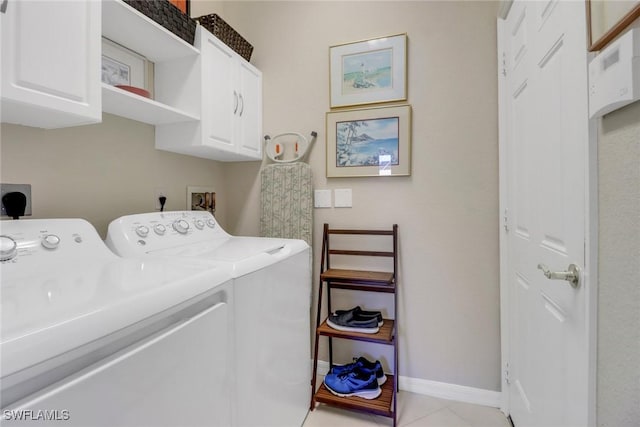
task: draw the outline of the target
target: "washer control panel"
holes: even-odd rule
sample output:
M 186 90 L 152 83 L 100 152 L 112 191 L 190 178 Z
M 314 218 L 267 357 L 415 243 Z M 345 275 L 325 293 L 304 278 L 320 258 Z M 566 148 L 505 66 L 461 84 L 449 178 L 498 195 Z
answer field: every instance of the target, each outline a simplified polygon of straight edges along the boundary
M 157 212 L 125 216 L 113 221 L 109 226 L 106 244 L 113 252 L 121 256 L 131 256 L 145 254 L 156 250 L 220 239 L 226 239 L 230 237 L 219 225 L 211 213 L 204 211 L 175 211 L 173 212 Z
M 17 221 L 0 221 L 0 260 L 3 264 L 20 263 L 33 263 L 37 266 L 49 262 L 53 262 L 64 257 L 78 257 L 82 259 L 96 255 L 102 256 L 106 254 L 103 243 L 91 224 L 82 219 L 54 219 L 46 220 L 29 219 Z

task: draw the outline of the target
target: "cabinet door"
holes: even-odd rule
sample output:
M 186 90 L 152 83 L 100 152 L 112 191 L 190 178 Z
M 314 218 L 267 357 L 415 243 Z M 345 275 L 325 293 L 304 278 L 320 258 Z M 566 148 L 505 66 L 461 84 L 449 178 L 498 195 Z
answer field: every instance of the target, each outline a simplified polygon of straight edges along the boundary
M 240 99 L 238 91 L 235 87 L 234 70 L 235 63 L 233 53 L 228 47 L 212 36 L 207 36 L 201 46 L 201 58 L 203 62 L 202 71 L 202 94 L 203 98 L 201 119 L 203 135 L 203 143 L 214 148 L 235 152 L 234 139 L 234 131 L 235 115 L 239 108 Z
M 240 109 L 238 113 L 238 146 L 239 154 L 247 156 L 251 158 L 258 159 L 262 158 L 262 73 L 250 64 L 239 59 L 239 71 L 241 102 Z
M 101 61 L 101 3 L 93 1 L 9 1 L 6 13 L 2 17 L 2 121 L 39 127 L 53 128 L 101 121 L 100 65 Z

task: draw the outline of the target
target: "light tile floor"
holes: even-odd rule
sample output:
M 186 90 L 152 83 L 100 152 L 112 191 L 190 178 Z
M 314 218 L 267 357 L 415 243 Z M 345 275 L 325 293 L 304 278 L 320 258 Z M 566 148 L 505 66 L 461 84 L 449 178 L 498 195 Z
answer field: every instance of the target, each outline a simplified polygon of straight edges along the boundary
M 399 391 L 398 396 L 398 427 L 511 427 L 510 422 L 499 409 L 477 405 L 445 400 L 404 391 Z M 303 427 L 376 427 L 380 426 L 389 427 L 393 425 L 390 418 L 383 417 L 344 410 L 321 404 L 308 414 Z

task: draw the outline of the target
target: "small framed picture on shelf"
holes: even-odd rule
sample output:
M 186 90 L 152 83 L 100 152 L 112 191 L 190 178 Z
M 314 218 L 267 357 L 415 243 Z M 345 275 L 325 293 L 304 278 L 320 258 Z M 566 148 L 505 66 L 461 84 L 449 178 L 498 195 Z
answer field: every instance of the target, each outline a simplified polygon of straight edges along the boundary
M 330 108 L 361 105 L 395 101 L 402 101 L 407 99 L 406 69 L 407 53 L 407 34 L 391 36 L 344 44 L 330 47 Z
M 327 153 L 327 162 L 326 171 L 327 177 L 363 177 L 386 176 L 409 176 L 411 171 L 411 107 L 407 105 L 329 112 L 326 117 Z
M 187 210 L 206 211 L 210 212 L 215 216 L 216 206 L 216 191 L 211 187 L 187 186 Z
M 153 98 L 153 63 L 149 61 L 144 57 L 104 37 L 102 39 L 102 56 L 101 81 L 109 85 L 124 88 L 139 94 L 144 93 L 145 97 Z M 139 88 L 139 92 L 134 90 Z

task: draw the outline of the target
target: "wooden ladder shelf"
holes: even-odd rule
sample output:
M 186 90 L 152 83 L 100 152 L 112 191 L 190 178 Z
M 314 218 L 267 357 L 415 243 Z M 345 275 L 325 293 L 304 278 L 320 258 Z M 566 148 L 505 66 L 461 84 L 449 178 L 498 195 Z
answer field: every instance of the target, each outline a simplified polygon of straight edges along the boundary
M 317 402 L 346 409 L 359 411 L 392 418 L 394 427 L 397 421 L 398 361 L 397 285 L 398 247 L 398 226 L 394 224 L 392 230 L 330 229 L 328 224 L 324 224 L 317 311 L 314 358 L 312 377 L 310 410 L 314 410 Z M 329 363 L 333 368 L 333 338 L 361 341 L 394 346 L 393 375 L 387 375 L 387 381 L 381 386 L 382 394 L 376 399 L 368 400 L 358 397 L 339 397 L 330 392 L 323 383 L 316 391 L 319 337 L 329 337 Z M 345 289 L 354 291 L 377 292 L 392 294 L 395 315 L 396 319 L 385 319 L 378 333 L 372 334 L 335 330 L 328 325 L 326 319 L 322 322 L 322 294 L 325 284 L 327 291 L 327 316 L 332 312 L 331 303 L 331 289 Z M 392 239 L 392 251 L 351 250 L 333 248 L 331 235 L 374 236 L 387 236 Z M 331 268 L 332 256 L 384 257 L 393 259 L 393 271 L 371 271 Z

